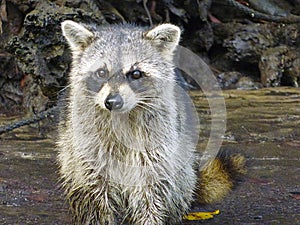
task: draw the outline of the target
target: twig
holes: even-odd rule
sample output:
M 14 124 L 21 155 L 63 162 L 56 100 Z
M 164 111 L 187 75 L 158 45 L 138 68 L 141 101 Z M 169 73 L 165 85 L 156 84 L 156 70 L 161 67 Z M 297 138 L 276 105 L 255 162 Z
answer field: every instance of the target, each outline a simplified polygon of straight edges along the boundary
M 21 120 L 7 125 L 3 126 L 0 127 L 0 135 L 4 133 L 7 133 L 13 130 L 23 126 L 28 125 L 39 122 L 40 121 L 46 118 L 47 118 L 53 114 L 58 107 L 59 106 L 55 106 L 45 111 L 39 113 L 32 118 L 26 119 Z
M 149 19 L 150 25 L 152 28 L 153 24 L 153 23 L 151 15 L 147 6 L 147 1 L 149 0 L 143 0 L 143 5 Z

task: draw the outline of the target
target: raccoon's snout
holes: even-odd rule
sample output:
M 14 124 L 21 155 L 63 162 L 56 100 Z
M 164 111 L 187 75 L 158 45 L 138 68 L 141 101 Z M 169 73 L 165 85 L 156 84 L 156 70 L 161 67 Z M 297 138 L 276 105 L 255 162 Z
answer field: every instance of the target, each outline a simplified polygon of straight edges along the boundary
M 121 96 L 119 95 L 121 94 L 116 93 L 114 94 L 109 94 L 105 100 L 105 106 L 109 111 L 114 110 L 121 109 L 124 103 L 124 102 Z

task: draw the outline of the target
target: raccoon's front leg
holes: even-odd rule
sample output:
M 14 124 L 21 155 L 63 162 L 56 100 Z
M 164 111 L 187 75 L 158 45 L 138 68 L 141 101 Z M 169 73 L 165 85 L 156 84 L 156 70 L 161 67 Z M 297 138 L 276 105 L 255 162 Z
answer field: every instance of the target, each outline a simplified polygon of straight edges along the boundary
M 105 193 L 94 193 L 93 189 L 89 189 L 80 191 L 76 190 L 72 191 L 69 195 L 69 199 L 70 205 L 72 209 L 74 217 L 74 224 L 79 225 L 116 225 L 116 219 L 113 211 L 111 205 L 110 207 L 109 202 L 105 197 Z
M 163 196 L 164 194 L 161 187 L 149 185 L 150 186 L 145 186 L 137 187 L 133 190 L 131 190 L 128 199 L 128 210 L 127 214 L 128 216 L 128 220 L 131 225 L 165 225 L 168 217 L 169 211 L 168 201 L 171 201 L 167 196 Z
M 116 219 L 112 211 L 105 208 L 105 206 L 97 205 L 99 206 L 89 206 L 85 203 L 84 202 L 86 208 L 82 208 L 83 211 L 78 211 L 78 208 L 75 213 L 74 224 L 79 225 L 116 225 Z

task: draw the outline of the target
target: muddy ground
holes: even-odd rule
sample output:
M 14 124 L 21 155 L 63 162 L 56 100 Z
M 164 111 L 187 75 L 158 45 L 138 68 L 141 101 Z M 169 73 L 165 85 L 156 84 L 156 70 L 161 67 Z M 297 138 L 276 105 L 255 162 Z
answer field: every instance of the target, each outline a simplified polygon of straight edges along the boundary
M 273 224 L 300 224 L 300 153 L 300 90 L 296 88 L 273 88 L 251 91 L 230 90 L 222 92 L 225 98 L 227 110 L 227 128 L 222 147 L 243 154 L 247 157 L 248 174 L 239 182 L 237 187 L 221 203 L 205 206 L 195 205 L 192 210 L 197 211 L 203 210 L 212 211 L 219 209 L 221 213 L 210 220 L 192 222 L 184 221 L 184 225 L 211 224 L 263 225 Z M 61 191 L 59 187 L 59 181 L 56 162 L 56 152 L 54 148 L 54 139 L 55 133 L 45 133 L 35 127 L 24 127 L 11 133 L 2 135 L 0 141 L 0 224 L 11 225 L 36 224 L 41 225 L 64 224 L 70 224 L 70 216 Z M 201 124 L 200 148 L 206 145 L 207 137 L 209 136 L 210 114 L 205 96 L 199 92 L 192 92 L 196 107 L 199 113 Z M 12 118 L 2 118 L 0 124 L 8 124 Z

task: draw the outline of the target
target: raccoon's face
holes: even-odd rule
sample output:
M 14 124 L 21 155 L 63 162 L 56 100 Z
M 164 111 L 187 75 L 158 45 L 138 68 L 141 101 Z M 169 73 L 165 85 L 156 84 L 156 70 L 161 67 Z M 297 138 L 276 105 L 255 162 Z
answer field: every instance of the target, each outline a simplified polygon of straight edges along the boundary
M 63 33 L 73 51 L 73 66 L 76 73 L 72 74 L 70 79 L 83 83 L 89 100 L 92 99 L 95 103 L 103 109 L 116 112 L 127 112 L 137 107 L 144 108 L 153 107 L 152 103 L 159 98 L 163 99 L 168 97 L 171 94 L 164 92 L 173 90 L 175 79 L 171 61 L 173 52 L 179 42 L 180 34 L 180 29 L 174 25 L 168 24 L 164 24 L 147 31 L 140 28 L 128 25 L 118 25 L 102 27 L 93 27 L 79 24 L 72 21 L 66 21 L 62 23 Z
M 147 104 L 147 100 L 151 102 L 151 98 L 155 99 L 159 91 L 158 85 L 160 85 L 154 77 L 150 77 L 147 67 L 143 68 L 143 64 L 137 64 L 125 66 L 115 70 L 108 68 L 107 63 L 95 70 L 87 72 L 88 76 L 85 76 L 85 81 L 87 93 L 88 95 L 93 97 L 93 99 L 97 105 L 104 109 L 117 112 L 128 112 L 138 105 Z

